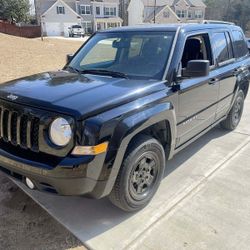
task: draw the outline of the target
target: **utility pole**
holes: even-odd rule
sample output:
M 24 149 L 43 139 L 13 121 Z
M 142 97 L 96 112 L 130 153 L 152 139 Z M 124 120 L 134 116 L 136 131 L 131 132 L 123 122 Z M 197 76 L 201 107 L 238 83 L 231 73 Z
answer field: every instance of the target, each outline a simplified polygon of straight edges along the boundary
M 153 21 L 155 25 L 156 22 L 156 0 L 154 2 L 154 18 Z
M 40 26 L 41 38 L 42 42 L 44 40 L 43 29 L 43 25 L 42 21 L 43 22 L 41 14 L 41 4 L 40 0 L 34 0 L 35 10 L 35 12 L 38 24 L 39 24 L 40 21 Z

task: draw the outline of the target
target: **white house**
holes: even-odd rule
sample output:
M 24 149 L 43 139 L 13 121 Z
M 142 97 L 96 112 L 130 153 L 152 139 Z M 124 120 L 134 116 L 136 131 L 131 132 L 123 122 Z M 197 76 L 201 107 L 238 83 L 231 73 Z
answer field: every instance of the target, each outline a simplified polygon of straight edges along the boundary
M 206 6 L 202 0 L 131 0 L 128 9 L 128 25 L 135 25 L 145 23 L 172 23 L 183 22 L 196 21 L 200 21 L 204 20 Z
M 122 20 L 119 16 L 119 0 L 35 0 L 35 4 L 37 17 L 39 23 L 41 22 L 42 27 L 44 35 L 51 36 L 59 36 L 61 35 L 68 36 L 68 28 L 73 25 L 79 24 L 84 28 L 86 33 L 92 33 L 98 30 L 121 26 L 122 24 Z

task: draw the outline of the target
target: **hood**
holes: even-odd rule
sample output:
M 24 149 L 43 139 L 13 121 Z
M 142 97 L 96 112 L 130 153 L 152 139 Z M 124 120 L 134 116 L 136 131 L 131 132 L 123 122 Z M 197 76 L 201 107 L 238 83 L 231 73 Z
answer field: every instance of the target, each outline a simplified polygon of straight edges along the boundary
M 113 78 L 108 76 L 86 75 L 82 75 L 65 71 L 58 71 L 39 74 L 19 79 L 0 85 L 0 98 L 17 103 L 21 104 L 72 115 L 79 117 L 86 116 L 94 113 L 98 113 L 116 106 L 136 99 L 137 98 L 159 91 L 163 89 L 164 83 L 154 80 L 134 80 L 119 78 Z

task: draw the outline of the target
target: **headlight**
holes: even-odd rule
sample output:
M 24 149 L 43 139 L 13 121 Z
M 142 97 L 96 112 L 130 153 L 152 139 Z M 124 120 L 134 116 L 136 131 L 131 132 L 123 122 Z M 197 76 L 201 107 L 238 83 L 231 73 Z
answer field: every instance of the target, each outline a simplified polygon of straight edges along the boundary
M 53 143 L 58 146 L 66 146 L 70 141 L 72 137 L 72 131 L 71 127 L 69 123 L 66 119 L 62 118 L 58 118 L 54 120 L 51 125 L 50 128 L 49 132 L 50 138 L 52 142 Z

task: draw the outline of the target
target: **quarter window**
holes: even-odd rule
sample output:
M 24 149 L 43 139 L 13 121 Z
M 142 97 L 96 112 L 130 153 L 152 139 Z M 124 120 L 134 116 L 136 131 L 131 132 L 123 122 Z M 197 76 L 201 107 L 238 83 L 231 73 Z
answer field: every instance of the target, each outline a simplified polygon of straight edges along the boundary
M 235 54 L 236 58 L 240 58 L 247 55 L 248 54 L 248 50 L 247 46 L 243 33 L 239 31 L 234 31 L 232 32 L 233 36 L 233 42 Z
M 227 41 L 226 36 L 224 32 L 220 32 L 222 33 L 214 33 L 212 37 L 212 41 L 214 48 L 215 55 L 218 63 L 221 63 L 226 61 L 232 58 L 230 55 Z

